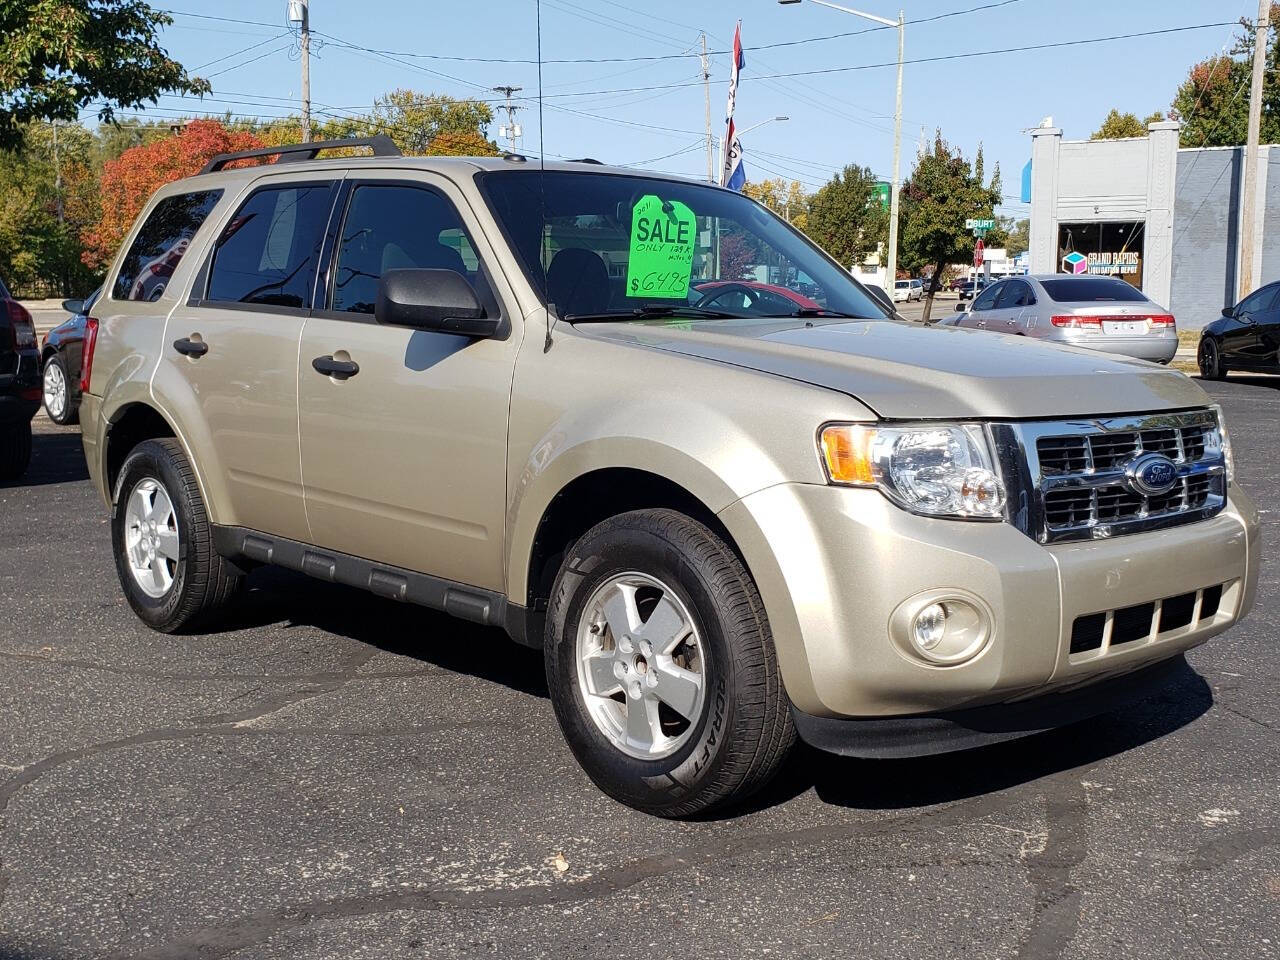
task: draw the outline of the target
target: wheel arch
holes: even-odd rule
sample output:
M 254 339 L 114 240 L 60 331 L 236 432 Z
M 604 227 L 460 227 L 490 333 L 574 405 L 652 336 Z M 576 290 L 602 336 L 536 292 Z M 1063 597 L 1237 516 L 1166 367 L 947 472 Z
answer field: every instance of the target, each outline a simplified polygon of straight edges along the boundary
M 567 480 L 541 505 L 538 518 L 530 533 L 513 546 L 509 574 L 510 594 L 519 622 L 508 624 L 514 637 L 531 646 L 542 647 L 547 603 L 564 553 L 581 535 L 606 518 L 634 510 L 663 508 L 675 510 L 707 526 L 749 567 L 733 536 L 708 503 L 685 484 L 638 466 L 606 466 L 583 470 Z

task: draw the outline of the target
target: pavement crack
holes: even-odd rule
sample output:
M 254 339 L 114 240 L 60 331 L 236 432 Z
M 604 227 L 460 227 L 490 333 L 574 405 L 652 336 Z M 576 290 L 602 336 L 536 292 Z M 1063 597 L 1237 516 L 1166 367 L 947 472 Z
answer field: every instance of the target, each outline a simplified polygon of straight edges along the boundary
M 822 825 L 783 832 L 769 832 L 732 838 L 715 835 L 701 843 L 672 852 L 644 858 L 577 880 L 512 888 L 406 890 L 319 900 L 288 906 L 263 909 L 226 923 L 197 929 L 170 941 L 135 952 L 126 951 L 116 956 L 136 960 L 186 960 L 197 955 L 203 960 L 218 960 L 316 921 L 368 916 L 404 911 L 483 910 L 578 904 L 611 896 L 643 882 L 687 870 L 727 864 L 744 855 L 776 854 L 831 842 L 927 832 L 988 815 L 1011 804 L 1011 798 L 986 794 L 890 820 Z
M 56 658 L 37 655 L 0 651 L 0 659 L 23 663 L 31 663 L 71 669 L 83 669 L 131 678 L 178 682 L 268 682 L 275 683 L 298 682 L 312 682 L 321 683 L 347 676 L 347 671 L 323 671 L 311 673 L 281 674 L 246 673 L 174 673 L 113 666 L 89 660 Z M 402 679 L 434 675 L 449 672 L 437 667 L 431 666 L 407 670 L 360 673 L 351 678 L 357 680 Z
M 1077 786 L 1075 795 L 1050 795 L 1047 799 L 1046 827 L 1039 850 L 1024 847 L 1029 879 L 1035 890 L 1034 909 L 1030 925 L 1015 955 L 1046 960 L 1062 957 L 1078 931 L 1082 895 L 1071 879 L 1071 873 L 1088 856 L 1084 819 L 1087 812 L 1087 801 L 1081 787 Z

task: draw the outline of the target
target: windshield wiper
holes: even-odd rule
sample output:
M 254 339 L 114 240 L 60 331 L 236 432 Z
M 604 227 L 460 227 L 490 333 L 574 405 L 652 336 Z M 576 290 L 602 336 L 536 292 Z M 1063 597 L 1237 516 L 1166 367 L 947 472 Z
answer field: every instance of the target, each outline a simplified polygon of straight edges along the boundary
M 837 311 L 828 310 L 824 308 L 800 307 L 791 313 L 766 315 L 766 318 L 774 319 L 789 318 L 838 318 L 861 319 L 871 319 Z
M 561 318 L 568 322 L 609 322 L 668 317 L 691 317 L 709 319 L 746 319 L 743 315 L 716 310 L 691 306 L 649 304 L 626 311 L 608 311 L 596 313 L 569 314 Z

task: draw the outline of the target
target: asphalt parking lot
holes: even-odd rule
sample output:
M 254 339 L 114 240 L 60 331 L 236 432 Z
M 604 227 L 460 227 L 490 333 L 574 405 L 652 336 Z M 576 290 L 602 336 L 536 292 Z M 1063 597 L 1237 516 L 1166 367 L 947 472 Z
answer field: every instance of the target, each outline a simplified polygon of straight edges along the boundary
M 852 762 L 800 750 L 778 781 L 745 811 L 684 824 L 648 818 L 604 798 L 578 769 L 556 728 L 537 655 L 490 631 L 279 571 L 257 571 L 233 621 L 211 635 L 168 637 L 147 631 L 125 606 L 114 573 L 104 509 L 87 481 L 77 433 L 38 419 L 33 467 L 21 485 L 0 489 L 0 958 L 138 958 L 767 957 L 1280 958 L 1280 523 L 1280 377 L 1206 385 L 1225 407 L 1235 440 L 1239 478 L 1264 509 L 1264 563 L 1257 610 L 1238 628 L 1192 653 L 1190 670 L 1162 697 L 1063 731 L 948 758 Z

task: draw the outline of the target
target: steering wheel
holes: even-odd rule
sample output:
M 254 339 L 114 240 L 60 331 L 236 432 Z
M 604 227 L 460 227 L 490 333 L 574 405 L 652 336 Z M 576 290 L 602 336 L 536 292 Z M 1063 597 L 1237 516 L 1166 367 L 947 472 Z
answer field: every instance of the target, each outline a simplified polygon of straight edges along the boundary
M 726 294 L 739 293 L 745 295 L 749 301 L 746 309 L 754 308 L 757 303 L 761 298 L 759 292 L 746 284 L 738 282 L 730 282 L 719 285 L 700 298 L 694 306 L 698 308 L 705 308 Z

